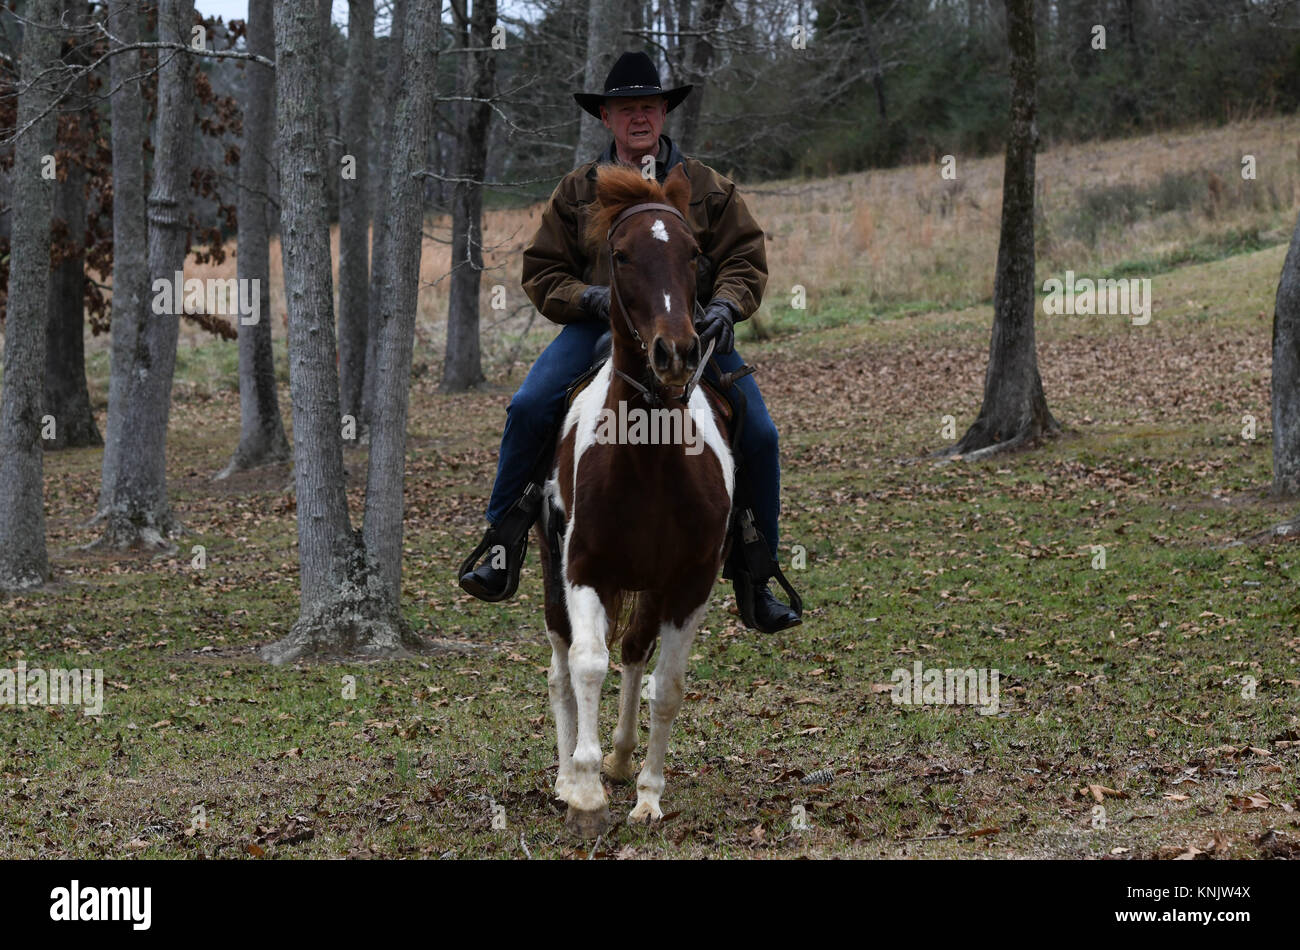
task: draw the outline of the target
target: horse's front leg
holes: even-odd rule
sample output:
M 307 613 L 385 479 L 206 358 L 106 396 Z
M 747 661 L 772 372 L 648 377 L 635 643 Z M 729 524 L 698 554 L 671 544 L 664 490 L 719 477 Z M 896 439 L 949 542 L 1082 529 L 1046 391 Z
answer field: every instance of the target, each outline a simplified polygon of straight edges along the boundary
M 597 729 L 600 693 L 608 667 L 608 650 L 605 639 L 609 621 L 604 604 L 594 589 L 584 585 L 568 585 L 567 604 L 572 638 L 568 658 L 577 716 L 576 740 L 573 752 L 571 779 L 566 800 L 569 806 L 566 823 L 585 837 L 596 837 L 609 827 L 609 809 L 600 777 L 601 755 Z
M 628 816 L 631 821 L 646 821 L 662 818 L 661 799 L 665 783 L 663 772 L 668 740 L 672 725 L 680 708 L 684 694 L 686 668 L 696 629 L 708 606 L 707 600 L 687 617 L 680 627 L 666 621 L 660 628 L 660 658 L 655 668 L 650 703 L 651 720 L 647 754 L 637 781 L 637 804 Z
M 661 600 L 654 593 L 647 591 L 639 595 L 639 599 L 628 630 L 622 638 L 622 655 L 623 669 L 620 688 L 619 717 L 612 738 L 613 751 L 603 759 L 605 774 L 615 782 L 628 782 L 637 774 L 632 761 L 638 737 L 638 719 L 641 701 L 641 684 L 648 658 L 659 630 Z
M 568 801 L 573 781 L 573 754 L 576 742 L 576 700 L 572 686 L 569 662 L 569 644 L 555 632 L 549 630 L 548 635 L 552 645 L 552 658 L 548 676 L 548 689 L 556 726 L 558 762 L 558 772 L 555 784 L 555 793 L 558 798 Z

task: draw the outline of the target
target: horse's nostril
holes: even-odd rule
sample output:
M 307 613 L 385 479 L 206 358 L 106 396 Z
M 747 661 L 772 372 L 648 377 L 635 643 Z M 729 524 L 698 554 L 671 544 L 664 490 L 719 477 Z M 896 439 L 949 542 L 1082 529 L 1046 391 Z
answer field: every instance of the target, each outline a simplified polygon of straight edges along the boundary
M 667 368 L 671 361 L 672 357 L 670 349 L 664 342 L 662 338 L 656 338 L 652 348 L 652 357 L 656 368 L 663 369 Z
M 693 367 L 698 365 L 701 357 L 701 349 L 699 336 L 694 336 L 692 340 L 687 356 L 688 363 Z

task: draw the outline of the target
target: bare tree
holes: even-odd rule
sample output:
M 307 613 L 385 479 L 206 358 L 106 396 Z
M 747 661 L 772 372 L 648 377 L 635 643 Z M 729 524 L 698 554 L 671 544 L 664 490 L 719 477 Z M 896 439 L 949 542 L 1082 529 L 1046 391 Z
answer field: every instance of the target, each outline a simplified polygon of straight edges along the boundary
M 972 458 L 1012 449 L 1060 429 L 1047 405 L 1037 365 L 1034 320 L 1036 302 L 1034 228 L 1035 151 L 1038 139 L 1036 120 L 1036 46 L 1032 0 L 1006 0 L 1011 80 L 1011 119 L 1005 160 L 1000 238 L 994 286 L 994 322 L 982 406 L 976 420 L 949 453 Z
M 388 252 L 377 260 L 381 275 L 377 368 L 364 522 L 361 531 L 351 529 L 345 489 L 331 299 L 330 244 L 325 212 L 324 176 L 318 64 L 321 38 L 319 17 L 292 0 L 276 0 L 277 91 L 280 108 L 282 189 L 281 227 L 289 334 L 302 603 L 299 617 L 287 637 L 262 649 L 263 659 L 285 664 L 305 654 L 395 654 L 419 643 L 399 611 L 407 407 L 421 246 L 422 207 L 419 171 L 428 148 L 432 122 L 440 0 L 410 0 L 402 56 L 407 62 L 395 109 L 390 188 L 380 219 Z
M 87 171 L 82 154 L 89 144 L 89 114 L 88 109 L 89 75 L 84 57 L 76 43 L 71 43 L 63 58 L 66 64 L 82 69 L 70 84 L 69 94 L 64 101 L 57 158 L 60 172 L 54 200 L 54 250 L 49 295 L 44 387 L 44 411 L 57 421 L 52 439 L 45 440 L 46 449 L 103 445 L 90 404 L 86 378 L 84 352 L 86 276 Z M 74 30 L 83 25 L 90 7 L 84 0 L 63 0 L 63 22 Z
M 356 419 L 361 415 L 362 390 L 366 359 L 366 338 L 368 329 L 370 190 L 370 92 L 375 11 L 374 0 L 349 0 L 348 41 L 346 75 L 342 98 L 342 132 L 344 156 L 352 159 L 351 178 L 346 171 L 340 179 L 339 272 L 339 299 L 338 332 L 340 355 L 340 391 L 342 412 Z
M 111 127 L 114 202 L 112 219 L 114 244 L 110 379 L 105 447 L 101 464 L 100 514 L 106 515 L 116 491 L 125 424 L 125 394 L 148 304 L 147 228 L 143 147 L 144 127 L 140 53 L 131 47 L 139 41 L 139 15 L 136 0 L 109 0 L 108 29 L 119 49 L 110 57 Z
M 244 323 L 252 316 L 241 312 L 238 327 L 241 426 L 240 441 L 231 460 L 217 478 L 225 478 L 234 472 L 288 460 L 290 451 L 279 408 L 275 374 L 270 311 L 269 203 L 270 172 L 274 164 L 274 76 L 272 71 L 256 61 L 246 64 L 246 100 L 243 112 L 243 139 L 240 154 L 237 205 L 237 276 L 242 286 L 251 287 L 256 280 L 258 291 L 256 322 Z M 248 0 L 247 51 L 270 59 L 274 54 L 274 28 L 270 0 Z
M 1282 270 L 1276 295 L 1272 345 L 1272 382 L 1273 472 L 1272 491 L 1275 496 L 1292 497 L 1300 493 L 1300 220 L 1298 220 Z
M 46 311 L 50 268 L 50 229 L 54 190 L 46 158 L 54 150 L 56 94 L 46 72 L 56 67 L 59 50 L 59 0 L 34 0 L 28 7 L 21 55 L 21 89 L 18 97 L 17 128 L 24 131 L 16 143 L 13 177 L 13 215 L 8 304 L 5 331 L 3 391 L 0 395 L 0 590 L 19 590 L 43 584 L 49 576 L 43 507 L 42 380 L 45 357 Z
M 677 141 L 682 150 L 689 154 L 695 150 L 705 90 L 703 85 L 708 76 L 714 55 L 714 34 L 717 30 L 726 6 L 725 0 L 699 0 L 696 16 L 692 18 L 690 0 L 681 0 L 678 15 L 678 28 L 681 34 L 674 45 L 675 75 L 674 84 L 689 83 L 697 86 L 692 95 L 687 97 L 674 113 L 674 128 Z
M 107 522 L 101 544 L 117 548 L 171 548 L 169 539 L 181 530 L 171 510 L 166 486 L 166 441 L 179 323 L 175 306 L 152 306 L 160 300 L 174 301 L 175 282 L 186 260 L 193 111 L 192 60 L 178 48 L 159 50 L 157 106 L 152 185 L 147 202 L 149 287 L 157 294 L 124 318 L 137 326 L 126 378 L 119 388 L 123 412 L 110 420 L 109 441 L 118 439 L 114 480 L 103 487 L 109 494 L 104 512 Z M 194 18 L 193 0 L 161 0 L 158 16 L 159 39 L 163 44 L 188 45 Z M 115 249 L 125 250 L 115 237 Z
M 587 91 L 600 91 L 606 76 L 622 50 L 625 39 L 623 33 L 630 16 L 628 0 L 589 0 L 588 15 L 587 51 L 583 88 Z M 584 111 L 581 116 L 579 137 L 574 157 L 574 166 L 589 161 L 608 143 L 609 137 L 601 122 Z
M 386 57 L 384 81 L 382 130 L 378 142 L 378 179 L 372 207 L 382 209 L 387 199 L 391 177 L 392 140 L 398 95 L 404 69 L 403 51 L 408 0 L 392 0 L 390 33 L 385 47 Z M 375 391 L 377 343 L 379 332 L 379 306 L 382 283 L 380 268 L 371 268 L 368 314 L 367 342 L 359 432 L 369 427 Z M 383 261 L 387 256 L 385 241 L 387 232 L 383 227 L 372 227 L 372 261 Z
M 492 112 L 489 98 L 494 92 L 497 51 L 490 49 L 492 31 L 497 19 L 497 0 L 472 0 L 472 12 L 466 13 L 466 0 L 452 0 L 451 9 L 465 47 L 476 51 L 463 56 L 461 68 L 463 94 L 472 101 L 459 103 L 460 133 L 457 151 L 458 159 L 452 198 L 452 265 L 444 371 L 441 387 L 443 391 L 462 391 L 485 380 L 481 365 L 479 306 L 483 265 L 482 232 L 483 185 Z

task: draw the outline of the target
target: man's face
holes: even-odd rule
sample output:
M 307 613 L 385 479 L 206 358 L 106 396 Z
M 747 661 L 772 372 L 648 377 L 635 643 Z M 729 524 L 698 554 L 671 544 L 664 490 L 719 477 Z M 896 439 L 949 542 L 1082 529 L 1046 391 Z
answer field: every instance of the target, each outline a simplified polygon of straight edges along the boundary
M 622 151 L 632 153 L 646 153 L 656 150 L 667 112 L 667 100 L 662 95 L 638 98 L 607 98 L 601 108 L 602 121 L 611 132 Z

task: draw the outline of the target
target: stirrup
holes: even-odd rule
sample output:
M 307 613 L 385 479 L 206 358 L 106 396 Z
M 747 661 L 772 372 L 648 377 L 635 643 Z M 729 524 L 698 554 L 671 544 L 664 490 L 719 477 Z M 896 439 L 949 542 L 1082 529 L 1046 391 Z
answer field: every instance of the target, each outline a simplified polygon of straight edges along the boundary
M 771 554 L 765 538 L 757 528 L 752 510 L 746 508 L 737 511 L 735 518 L 732 550 L 725 566 L 723 576 L 733 581 L 738 610 L 745 625 L 753 630 L 758 628 L 754 609 L 756 589 L 774 579 L 788 596 L 790 609 L 802 620 L 803 610 L 802 599 Z
M 490 526 L 479 543 L 462 563 L 457 574 L 457 580 L 473 571 L 482 557 L 490 550 L 499 547 L 504 549 L 506 560 L 507 582 L 503 592 L 497 596 L 479 598 L 489 602 L 498 602 L 511 598 L 517 591 L 522 565 L 527 553 L 528 533 L 541 508 L 542 488 L 534 482 L 526 486 L 522 496 L 495 525 Z

